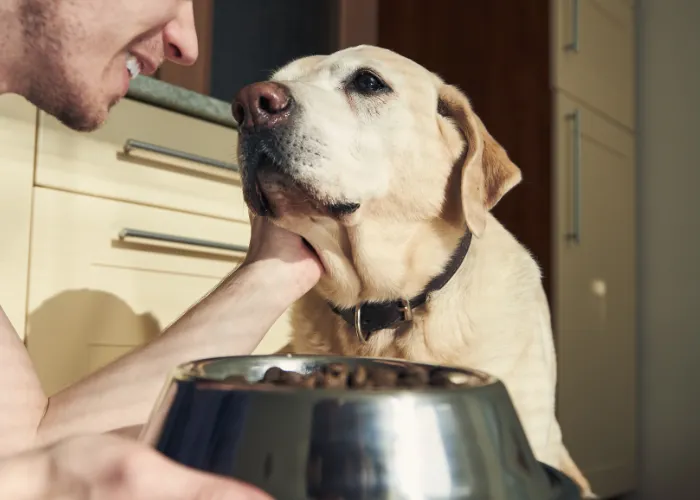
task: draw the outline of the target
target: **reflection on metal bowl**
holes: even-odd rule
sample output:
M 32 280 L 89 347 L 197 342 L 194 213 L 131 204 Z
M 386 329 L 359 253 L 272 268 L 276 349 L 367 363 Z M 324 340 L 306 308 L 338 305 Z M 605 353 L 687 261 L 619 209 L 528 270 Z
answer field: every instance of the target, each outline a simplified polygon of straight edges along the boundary
M 196 361 L 179 367 L 165 389 L 141 438 L 175 461 L 196 468 L 233 477 L 257 486 L 277 499 L 356 499 L 571 500 L 581 498 L 572 482 L 561 474 L 536 462 L 504 384 L 484 373 L 383 359 L 313 356 L 243 356 Z M 256 384 L 272 366 L 306 375 L 331 363 L 340 363 L 352 370 L 381 368 L 399 372 L 416 367 L 448 373 L 450 377 L 462 378 L 466 383 L 450 387 L 318 388 Z M 244 376 L 250 384 L 227 382 L 234 376 Z

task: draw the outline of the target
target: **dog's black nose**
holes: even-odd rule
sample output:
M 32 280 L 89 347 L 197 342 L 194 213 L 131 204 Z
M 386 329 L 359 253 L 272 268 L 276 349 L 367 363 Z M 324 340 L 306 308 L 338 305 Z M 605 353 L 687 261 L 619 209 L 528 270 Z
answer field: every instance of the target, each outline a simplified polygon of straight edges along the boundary
M 246 86 L 239 91 L 235 98 L 232 106 L 233 116 L 241 129 L 251 129 L 272 128 L 287 121 L 291 113 L 293 102 L 289 88 L 279 83 L 273 82 L 260 82 Z

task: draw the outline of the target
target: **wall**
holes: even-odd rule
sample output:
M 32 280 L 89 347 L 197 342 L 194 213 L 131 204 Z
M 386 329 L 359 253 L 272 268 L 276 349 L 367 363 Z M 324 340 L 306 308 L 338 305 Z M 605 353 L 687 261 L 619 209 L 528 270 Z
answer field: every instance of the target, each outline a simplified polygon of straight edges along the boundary
M 640 348 L 640 491 L 634 496 L 635 500 L 683 499 L 700 498 L 697 467 L 700 462 L 700 262 L 700 113 L 700 3 L 696 0 L 639 0 L 638 39 L 640 49 L 638 62 L 639 90 L 639 206 L 640 296 L 639 300 Z M 672 496 L 668 489 L 672 487 L 677 490 Z
M 237 90 L 245 85 L 268 78 L 272 72 L 284 64 L 299 57 L 318 53 L 325 54 L 335 50 L 337 43 L 336 27 L 332 21 L 337 17 L 337 3 L 323 0 L 216 0 L 214 4 L 212 53 L 212 71 L 210 95 L 228 102 L 232 100 Z

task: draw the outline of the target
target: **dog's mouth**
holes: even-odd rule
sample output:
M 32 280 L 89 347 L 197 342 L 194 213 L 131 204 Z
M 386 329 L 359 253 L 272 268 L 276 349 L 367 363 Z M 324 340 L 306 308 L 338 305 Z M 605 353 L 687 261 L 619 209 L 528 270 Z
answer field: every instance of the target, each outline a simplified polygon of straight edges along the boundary
M 258 215 L 263 216 L 273 216 L 271 205 L 262 187 L 259 177 L 256 172 L 253 180 L 251 181 L 252 185 L 252 196 L 248 196 L 246 201 L 247 201 L 252 211 Z
M 299 179 L 294 169 L 266 152 L 261 152 L 253 163 L 248 165 L 244 177 L 244 194 L 246 202 L 252 211 L 257 215 L 275 218 L 286 216 L 323 216 L 339 219 L 353 214 L 360 208 L 360 204 L 355 202 L 330 200 L 311 185 Z

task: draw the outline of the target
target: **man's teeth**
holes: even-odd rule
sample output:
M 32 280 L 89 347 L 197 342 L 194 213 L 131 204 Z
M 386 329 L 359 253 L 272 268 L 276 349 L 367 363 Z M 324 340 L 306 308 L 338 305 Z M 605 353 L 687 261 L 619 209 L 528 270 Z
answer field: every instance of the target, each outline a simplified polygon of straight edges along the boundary
M 137 58 L 133 55 L 129 55 L 126 62 L 126 66 L 132 79 L 136 77 L 140 72 L 141 68 Z

